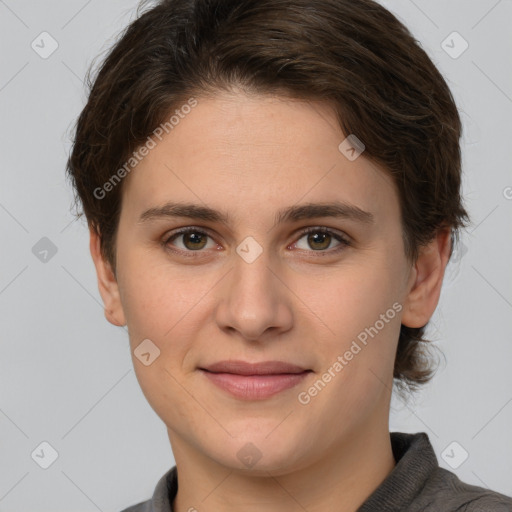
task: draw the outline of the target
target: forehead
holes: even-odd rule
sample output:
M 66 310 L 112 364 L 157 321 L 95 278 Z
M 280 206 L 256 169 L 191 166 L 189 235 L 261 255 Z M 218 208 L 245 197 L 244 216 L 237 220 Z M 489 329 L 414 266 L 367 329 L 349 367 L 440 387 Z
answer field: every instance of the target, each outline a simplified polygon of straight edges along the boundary
M 172 200 L 200 203 L 219 210 L 252 211 L 253 218 L 258 212 L 268 211 L 274 205 L 276 210 L 299 202 L 342 201 L 356 205 L 361 209 L 377 211 L 390 202 L 396 206 L 397 198 L 395 188 L 389 175 L 363 155 L 351 161 L 339 147 L 346 138 L 339 126 L 333 109 L 326 103 L 234 92 L 208 97 L 196 97 L 197 105 L 191 109 L 185 109 L 175 117 L 173 127 L 159 139 L 153 137 L 156 144 L 129 175 L 124 187 L 123 209 L 127 208 L 132 215 Z

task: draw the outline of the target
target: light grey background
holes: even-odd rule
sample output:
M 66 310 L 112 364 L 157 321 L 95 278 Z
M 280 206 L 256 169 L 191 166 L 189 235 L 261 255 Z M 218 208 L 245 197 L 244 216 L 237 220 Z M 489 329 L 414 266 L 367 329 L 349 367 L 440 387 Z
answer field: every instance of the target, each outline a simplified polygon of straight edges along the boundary
M 0 0 L 0 136 L 1 146 L 0 223 L 1 227 L 0 276 L 0 512 L 116 511 L 150 497 L 158 478 L 175 463 L 163 424 L 146 402 L 133 373 L 126 329 L 113 327 L 105 320 L 89 249 L 85 222 L 74 222 L 70 210 L 72 194 L 63 176 L 70 147 L 70 130 L 86 99 L 82 79 L 93 58 L 110 47 L 116 36 L 134 17 L 137 0 L 50 0 L 43 2 L 23 0 Z M 464 192 L 473 223 L 463 238 L 463 250 L 450 265 L 441 300 L 430 330 L 445 357 L 434 380 L 408 405 L 394 399 L 390 425 L 392 431 L 427 432 L 442 466 L 455 472 L 464 481 L 512 495 L 512 334 L 512 183 L 511 162 L 512 70 L 510 26 L 512 7 L 511 0 L 388 0 L 384 2 L 409 27 L 447 79 L 463 116 Z M 58 452 L 58 459 L 47 469 L 42 469 L 30 455 L 45 440 Z M 441 45 L 454 30 L 469 43 L 468 50 L 453 59 Z M 45 60 L 30 47 L 46 30 L 60 46 Z M 31 250 L 45 236 L 58 248 L 43 263 Z M 450 455 L 456 459 L 466 450 L 470 457 L 453 470 L 441 454 L 455 440 L 458 444 Z M 453 54 L 461 51 L 463 40 L 452 35 L 443 46 Z

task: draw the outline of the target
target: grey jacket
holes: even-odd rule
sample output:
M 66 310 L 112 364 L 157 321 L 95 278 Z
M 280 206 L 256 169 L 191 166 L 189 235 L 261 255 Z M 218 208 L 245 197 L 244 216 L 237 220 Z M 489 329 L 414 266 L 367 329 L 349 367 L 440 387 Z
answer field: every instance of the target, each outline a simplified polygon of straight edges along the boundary
M 497 492 L 462 482 L 455 474 L 439 466 L 434 450 L 426 433 L 422 432 L 414 434 L 390 432 L 393 453 L 397 464 L 392 471 L 359 508 L 356 512 L 512 512 L 512 498 Z M 122 512 L 174 512 L 171 504 L 177 492 L 178 485 L 176 465 L 159 479 L 152 498 L 123 510 Z

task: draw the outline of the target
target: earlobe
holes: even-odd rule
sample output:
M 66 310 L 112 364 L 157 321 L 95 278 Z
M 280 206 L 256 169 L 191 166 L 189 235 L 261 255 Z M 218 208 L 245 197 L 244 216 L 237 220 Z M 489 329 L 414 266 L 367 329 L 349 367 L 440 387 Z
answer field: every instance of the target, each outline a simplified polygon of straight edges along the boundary
M 99 291 L 104 303 L 104 310 L 106 319 L 115 326 L 124 326 L 126 323 L 125 317 L 120 298 L 118 283 L 113 271 L 109 262 L 105 261 L 101 253 L 100 246 L 101 239 L 99 234 L 95 231 L 93 227 L 89 227 L 90 237 L 90 251 L 96 270 Z
M 427 245 L 421 248 L 411 273 L 411 280 L 408 293 L 404 305 L 404 311 L 402 317 L 402 324 L 408 327 L 416 328 L 423 327 L 431 318 L 438 304 L 445 271 L 450 255 L 452 241 L 450 228 L 441 228 L 435 238 Z

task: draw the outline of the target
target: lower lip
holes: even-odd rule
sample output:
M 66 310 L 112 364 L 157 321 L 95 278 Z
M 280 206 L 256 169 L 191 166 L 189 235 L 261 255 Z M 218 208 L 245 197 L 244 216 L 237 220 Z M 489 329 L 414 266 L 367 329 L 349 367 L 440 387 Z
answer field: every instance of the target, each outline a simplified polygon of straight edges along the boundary
M 230 393 L 238 398 L 249 400 L 265 399 L 285 390 L 296 386 L 303 381 L 310 371 L 306 371 L 296 374 L 250 375 L 252 376 L 224 373 L 214 373 L 204 370 L 200 371 L 213 383 L 220 388 Z

